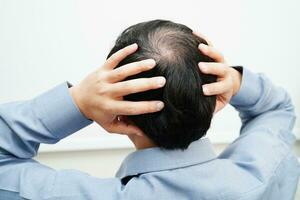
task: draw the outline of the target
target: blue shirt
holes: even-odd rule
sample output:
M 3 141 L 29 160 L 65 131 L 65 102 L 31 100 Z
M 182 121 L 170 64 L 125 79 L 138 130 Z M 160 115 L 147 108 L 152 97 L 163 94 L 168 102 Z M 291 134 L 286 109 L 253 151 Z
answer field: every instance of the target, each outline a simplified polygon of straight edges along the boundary
M 240 91 L 233 97 L 230 103 L 236 108 L 242 121 L 240 136 L 219 155 L 214 154 L 212 145 L 208 139 L 201 139 L 192 143 L 188 149 L 184 151 L 178 150 L 174 151 L 152 148 L 135 151 L 127 157 L 122 164 L 115 178 L 105 179 L 96 178 L 75 170 L 63 170 L 57 171 L 41 164 L 31 158 L 37 154 L 40 143 L 55 143 L 91 123 L 80 112 L 70 97 L 67 84 L 63 84 L 31 100 L 0 105 L 0 200 L 20 199 L 75 200 L 83 199 L 124 200 L 142 200 L 146 199 L 165 200 L 261 200 L 293 200 L 296 191 L 300 169 L 297 159 L 292 150 L 294 137 L 291 131 L 294 125 L 295 118 L 294 109 L 289 96 L 283 89 L 274 86 L 264 75 L 256 74 L 244 69 L 242 82 Z

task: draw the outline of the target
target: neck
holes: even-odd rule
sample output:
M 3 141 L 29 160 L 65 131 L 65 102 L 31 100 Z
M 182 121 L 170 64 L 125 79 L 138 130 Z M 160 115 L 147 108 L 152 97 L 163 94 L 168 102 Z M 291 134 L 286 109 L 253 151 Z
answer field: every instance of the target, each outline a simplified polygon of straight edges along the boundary
M 146 136 L 130 135 L 128 136 L 135 146 L 135 148 L 139 150 L 149 148 L 155 147 L 158 146 L 154 144 L 153 141 Z

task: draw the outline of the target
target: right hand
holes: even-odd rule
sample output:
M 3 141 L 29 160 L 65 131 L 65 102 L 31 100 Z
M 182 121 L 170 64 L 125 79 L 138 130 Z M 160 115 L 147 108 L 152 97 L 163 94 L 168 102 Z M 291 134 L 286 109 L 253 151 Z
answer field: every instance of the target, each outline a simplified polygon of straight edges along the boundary
M 216 95 L 217 97 L 215 111 L 215 113 L 223 109 L 229 102 L 232 97 L 239 91 L 242 79 L 242 75 L 238 71 L 233 68 L 228 66 L 222 54 L 212 46 L 211 42 L 204 36 L 201 34 L 193 32 L 194 34 L 205 39 L 209 45 L 201 44 L 199 46 L 200 51 L 207 56 L 215 60 L 217 62 L 200 62 L 199 65 L 201 71 L 206 74 L 211 74 L 217 76 L 217 82 L 209 84 L 203 85 L 203 91 L 205 95 Z
M 134 44 L 120 50 L 107 59 L 103 66 L 89 75 L 79 84 L 70 89 L 71 95 L 81 112 L 88 118 L 95 121 L 107 131 L 111 133 L 116 133 L 130 135 L 130 134 L 143 135 L 142 131 L 137 127 L 128 121 L 124 115 L 137 115 L 160 111 L 164 106 L 163 102 L 159 101 L 150 101 L 132 102 L 123 100 L 123 96 L 135 93 L 163 87 L 166 81 L 164 77 L 143 78 L 124 81 L 127 77 L 152 69 L 155 65 L 155 61 L 151 59 L 127 64 L 116 69 L 114 69 L 123 59 L 137 50 L 138 46 Z

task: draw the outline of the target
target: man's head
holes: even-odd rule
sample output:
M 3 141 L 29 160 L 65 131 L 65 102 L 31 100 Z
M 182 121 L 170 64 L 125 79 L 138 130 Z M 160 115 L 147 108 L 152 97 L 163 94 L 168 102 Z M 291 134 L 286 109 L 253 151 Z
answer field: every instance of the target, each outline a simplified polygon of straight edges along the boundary
M 154 77 L 155 76 L 164 76 L 166 79 L 166 84 L 164 88 L 129 95 L 124 97 L 124 99 L 133 101 L 156 100 L 161 100 L 166 104 L 162 111 L 154 113 L 132 116 L 127 117 L 138 126 L 151 141 L 158 146 L 165 149 L 186 149 L 190 143 L 204 136 L 209 129 L 215 106 L 216 96 L 204 96 L 202 89 L 202 85 L 216 81 L 216 76 L 202 74 L 198 67 L 198 62 L 213 62 L 212 59 L 202 54 L 198 49 L 198 44 L 203 43 L 208 44 L 205 40 L 194 35 L 191 29 L 181 24 L 174 23 L 170 21 L 156 20 L 134 25 L 128 28 L 120 35 L 108 56 L 109 57 L 117 51 L 133 43 L 137 43 L 139 48 L 136 52 L 123 60 L 118 66 L 134 62 L 152 58 L 156 61 L 156 67 L 150 70 L 128 78 L 129 79 Z

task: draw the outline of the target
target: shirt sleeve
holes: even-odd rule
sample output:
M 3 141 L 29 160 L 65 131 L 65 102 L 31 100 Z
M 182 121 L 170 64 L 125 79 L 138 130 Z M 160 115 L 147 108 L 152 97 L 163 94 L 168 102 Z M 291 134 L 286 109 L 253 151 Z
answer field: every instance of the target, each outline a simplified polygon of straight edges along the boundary
M 242 136 L 246 134 L 256 132 L 254 131 L 264 129 L 268 132 L 284 141 L 287 145 L 291 146 L 295 139 L 294 135 L 292 133 L 296 118 L 293 105 L 290 96 L 283 88 L 275 86 L 265 75 L 253 73 L 245 68 L 243 71 L 243 76 L 240 90 L 232 99 L 230 103 L 239 113 L 242 123 L 242 125 L 240 133 Z
M 71 200 L 97 199 L 114 200 L 121 199 L 122 189 L 123 187 L 119 178 L 111 178 L 103 179 L 97 178 L 76 170 L 55 170 L 43 165 L 32 159 L 22 159 L 0 154 L 0 199 L 7 200 L 5 199 L 14 200 L 24 199 L 37 200 L 44 200 L 42 199 L 53 200 Z
M 54 170 L 32 159 L 37 152 L 40 143 L 55 143 L 82 128 L 92 123 L 82 115 L 74 103 L 69 93 L 68 84 L 64 83 L 45 93 L 31 100 L 0 105 L 0 199 L 32 199 L 36 200 L 47 199 L 118 199 L 122 185 L 120 180 L 116 178 L 106 179 L 99 179 L 75 170 Z
M 31 158 L 37 154 L 40 143 L 55 143 L 73 133 L 92 123 L 92 121 L 88 120 L 79 110 L 70 95 L 69 92 L 68 84 L 64 83 L 41 95 L 31 100 L 27 101 L 17 102 L 0 105 L 0 153 L 10 155 L 19 158 Z
M 264 74 L 256 74 L 244 68 L 240 91 L 233 97 L 230 103 L 239 113 L 242 123 L 240 131 L 240 136 L 221 153 L 219 159 L 226 159 L 253 176 L 261 183 L 261 191 L 263 194 L 265 188 L 273 186 L 280 190 L 286 185 L 296 190 L 298 180 L 300 173 L 300 168 L 297 158 L 293 152 L 292 146 L 296 138 L 292 133 L 295 121 L 294 107 L 290 97 L 284 89 L 273 85 L 269 79 Z

